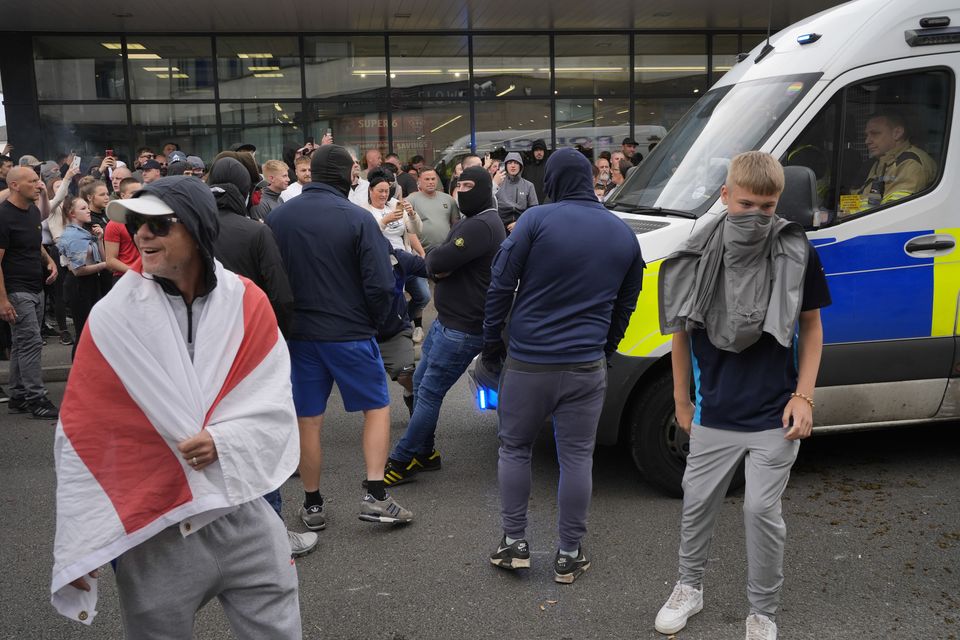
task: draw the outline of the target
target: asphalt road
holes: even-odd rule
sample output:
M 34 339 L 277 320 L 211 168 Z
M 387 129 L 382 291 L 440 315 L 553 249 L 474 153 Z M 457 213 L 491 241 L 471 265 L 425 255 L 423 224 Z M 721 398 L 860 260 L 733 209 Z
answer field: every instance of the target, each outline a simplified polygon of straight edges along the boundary
M 495 416 L 474 409 L 463 380 L 447 396 L 438 441 L 445 469 L 393 490 L 399 501 L 416 512 L 416 522 L 399 529 L 357 520 L 362 465 L 359 416 L 345 414 L 338 399 L 332 400 L 325 433 L 325 472 L 322 489 L 329 502 L 329 525 L 316 552 L 298 561 L 304 638 L 417 640 L 456 638 L 538 639 L 663 638 L 652 629 L 653 617 L 675 583 L 679 501 L 660 496 L 640 481 L 624 451 L 602 448 L 596 455 L 590 531 L 583 545 L 594 566 L 572 586 L 552 582 L 556 513 L 554 493 L 558 475 L 551 438 L 546 433 L 536 448 L 529 539 L 535 557 L 532 570 L 513 574 L 490 567 L 487 556 L 498 540 Z M 883 638 L 957 638 L 960 632 L 960 425 L 950 424 L 835 436 L 816 436 L 803 445 L 783 504 L 789 532 L 782 608 L 778 620 L 782 639 Z M 0 456 L 5 492 L 0 548 L 3 552 L 0 638 L 116 638 L 121 636 L 116 592 L 109 567 L 102 575 L 98 617 L 90 628 L 60 617 L 48 603 L 55 514 L 52 448 L 54 425 L 11 415 L 0 405 L 3 445 Z M 705 587 L 706 607 L 677 637 L 690 640 L 741 638 L 747 612 L 740 495 L 727 498 L 716 530 Z M 198 615 L 196 638 L 231 637 L 219 604 L 213 602 Z M 301 487 L 293 479 L 283 487 L 287 525 L 302 531 L 294 513 Z M 393 405 L 394 439 L 405 425 L 405 410 L 395 387 Z M 59 402 L 64 384 L 50 384 L 52 397 Z

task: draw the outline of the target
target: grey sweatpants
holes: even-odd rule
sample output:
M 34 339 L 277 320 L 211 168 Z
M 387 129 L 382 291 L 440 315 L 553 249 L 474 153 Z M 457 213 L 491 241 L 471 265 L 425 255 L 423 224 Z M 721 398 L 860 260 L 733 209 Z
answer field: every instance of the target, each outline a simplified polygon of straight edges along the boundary
M 16 322 L 11 326 L 12 340 L 9 367 L 9 397 L 19 400 L 23 399 L 31 402 L 44 398 L 47 394 L 42 378 L 42 366 L 41 362 L 42 342 L 40 327 L 43 315 L 43 307 L 42 294 L 19 292 L 8 293 L 8 298 L 17 313 Z
M 784 440 L 785 429 L 777 428 L 756 432 L 744 432 L 710 428 L 694 424 L 691 431 L 690 449 L 683 481 L 684 493 L 679 555 L 679 579 L 681 583 L 701 588 L 715 521 L 735 470 L 744 458 L 746 484 L 743 509 L 746 549 L 748 563 L 747 594 L 751 613 L 762 614 L 774 620 L 779 604 L 783 577 L 783 558 L 786 535 L 786 527 L 782 517 L 781 499 L 799 449 L 799 441 Z
M 302 636 L 297 576 L 285 527 L 264 499 L 256 499 L 242 505 L 232 513 L 221 517 L 186 538 L 176 526 L 167 528 L 157 535 L 125 553 L 117 560 L 116 575 L 125 638 L 155 640 L 179 640 L 193 637 L 195 613 L 214 597 L 219 599 L 235 636 L 240 639 L 262 639 L 299 640 Z
M 500 446 L 498 472 L 503 530 L 508 537 L 520 539 L 525 537 L 528 504 L 531 487 L 531 465 L 532 447 L 545 421 L 552 417 L 560 469 L 558 495 L 560 547 L 565 550 L 577 550 L 586 531 L 586 524 L 592 489 L 592 466 L 598 422 L 606 387 L 606 369 L 605 361 L 559 371 L 535 371 L 535 366 L 525 367 L 508 361 L 501 384 L 498 409 Z

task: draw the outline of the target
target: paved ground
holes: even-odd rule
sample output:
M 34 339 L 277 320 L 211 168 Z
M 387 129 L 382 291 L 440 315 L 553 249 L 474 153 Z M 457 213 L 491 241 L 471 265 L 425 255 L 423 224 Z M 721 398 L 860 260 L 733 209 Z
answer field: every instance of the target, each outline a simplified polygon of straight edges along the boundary
M 490 567 L 486 556 L 498 539 L 495 416 L 478 412 L 471 404 L 463 380 L 452 391 L 442 415 L 440 447 L 444 455 L 445 470 L 394 490 L 400 502 L 416 511 L 417 521 L 403 529 L 372 525 L 356 519 L 361 465 L 358 416 L 343 414 L 339 400 L 333 400 L 325 440 L 327 463 L 323 491 L 329 500 L 330 521 L 318 551 L 298 561 L 305 638 L 400 640 L 462 638 L 542 639 L 657 638 L 651 619 L 675 580 L 679 501 L 662 497 L 640 482 L 625 454 L 615 449 L 600 450 L 596 457 L 593 510 L 585 546 L 595 565 L 573 586 L 553 583 L 556 468 L 551 439 L 545 434 L 536 451 L 529 537 L 534 553 L 533 569 L 513 575 Z M 957 424 L 814 438 L 803 445 L 784 504 L 789 533 L 781 624 L 781 638 L 957 638 L 960 619 L 960 432 Z M 120 638 L 116 595 L 110 569 L 104 571 L 98 617 L 91 629 L 59 617 L 48 604 L 53 532 L 55 483 L 51 453 L 54 425 L 9 415 L 0 407 L 4 446 L 0 450 L 5 490 L 0 546 L 4 560 L 0 638 Z M 741 496 L 728 497 L 718 525 L 706 585 L 707 608 L 679 635 L 685 639 L 742 638 L 745 610 Z M 230 637 L 220 606 L 212 603 L 198 616 L 197 638 Z M 301 529 L 292 515 L 300 489 L 295 480 L 284 486 L 288 526 Z M 399 393 L 394 395 L 394 438 L 406 421 Z M 52 383 L 51 394 L 59 402 L 64 384 Z

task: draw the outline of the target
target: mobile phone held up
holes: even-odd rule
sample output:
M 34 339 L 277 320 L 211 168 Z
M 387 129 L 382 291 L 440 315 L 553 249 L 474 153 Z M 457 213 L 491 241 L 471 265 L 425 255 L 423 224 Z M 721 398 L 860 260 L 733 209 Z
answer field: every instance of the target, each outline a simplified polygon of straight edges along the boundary
M 81 157 L 77 155 L 75 155 L 71 163 L 71 168 L 75 170 L 79 170 L 81 161 Z
M 105 152 L 105 156 L 108 157 L 114 157 L 114 151 L 111 149 L 106 149 Z

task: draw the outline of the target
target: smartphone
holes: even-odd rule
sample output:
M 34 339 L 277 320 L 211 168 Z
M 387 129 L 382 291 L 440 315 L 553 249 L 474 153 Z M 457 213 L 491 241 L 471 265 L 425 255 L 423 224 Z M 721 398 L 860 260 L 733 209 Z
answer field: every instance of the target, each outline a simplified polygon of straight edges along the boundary
M 305 144 L 315 144 L 315 140 L 314 137 L 308 137 L 306 140 Z
M 107 149 L 105 152 L 106 157 L 113 157 L 114 155 L 114 151 L 111 149 Z
M 75 155 L 71 164 L 71 168 L 74 169 L 79 170 L 81 161 L 81 157 L 77 155 Z
M 331 136 L 332 138 L 333 132 L 332 128 L 327 128 L 325 131 L 325 136 Z

